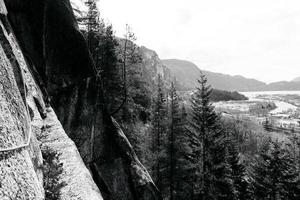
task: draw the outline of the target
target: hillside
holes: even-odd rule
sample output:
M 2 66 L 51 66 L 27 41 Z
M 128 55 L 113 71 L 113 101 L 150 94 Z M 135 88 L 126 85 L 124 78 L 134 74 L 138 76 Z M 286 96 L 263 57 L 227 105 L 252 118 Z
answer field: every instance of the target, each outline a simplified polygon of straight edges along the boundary
M 260 91 L 293 90 L 300 90 L 300 82 L 297 82 L 297 78 L 290 82 L 286 81 L 274 82 L 269 84 L 253 79 L 246 78 L 239 75 L 233 76 L 225 74 L 212 72 L 204 70 L 202 71 L 207 77 L 209 82 L 212 86 L 214 88 L 222 90 L 235 91 Z M 193 63 L 188 61 L 175 59 L 168 59 L 166 60 L 162 60 L 165 65 L 170 69 L 172 75 L 176 78 L 180 85 L 182 90 L 189 90 L 194 88 L 196 84 L 196 80 L 198 79 L 200 73 L 200 69 Z
M 235 91 L 241 91 L 258 90 L 258 88 L 262 88 L 266 86 L 266 84 L 262 82 L 258 81 L 254 79 L 250 79 L 240 76 L 232 76 L 220 73 L 216 73 L 208 71 L 203 70 L 202 72 L 206 75 L 210 83 L 214 88 L 224 90 Z M 191 62 L 182 60 L 172 59 L 164 60 L 163 59 L 163 63 L 171 70 L 172 75 L 176 77 L 176 78 L 182 85 L 183 89 L 190 89 L 194 88 L 196 84 L 196 80 L 198 79 L 200 72 L 199 68 Z
M 298 81 L 290 81 L 292 82 L 284 81 L 280 81 L 278 82 L 274 82 L 267 85 L 265 90 L 272 91 L 280 91 L 287 90 L 285 91 L 293 90 L 291 91 L 296 90 L 300 90 L 300 81 L 296 82 Z
M 293 79 L 292 82 L 300 82 L 300 77 L 297 77 Z

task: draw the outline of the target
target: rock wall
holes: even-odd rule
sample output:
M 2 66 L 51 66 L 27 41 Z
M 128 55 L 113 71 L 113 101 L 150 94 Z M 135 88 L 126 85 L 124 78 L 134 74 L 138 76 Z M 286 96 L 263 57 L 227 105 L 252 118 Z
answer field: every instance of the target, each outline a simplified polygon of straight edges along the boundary
M 16 60 L 16 56 L 8 40 L 8 35 L 2 22 L 0 22 L 0 40 L 1 44 L 0 49 L 0 150 L 0 199 L 6 200 L 13 199 L 44 199 L 41 173 L 40 169 L 42 165 L 42 158 L 39 144 L 35 138 L 34 131 L 30 141 L 30 145 L 23 148 L 18 148 L 15 150 L 5 150 L 25 145 L 26 144 L 30 133 L 30 119 L 16 81 L 14 71 L 15 67 L 19 67 Z
M 88 170 L 85 166 L 74 143 L 69 138 L 64 131 L 54 112 L 51 107 L 46 108 L 41 91 L 35 81 L 29 69 L 22 52 L 14 36 L 13 31 L 6 17 L 6 10 L 3 1 L 0 0 L 0 80 L 0 200 L 9 200 L 37 200 L 44 199 L 43 176 L 42 171 L 43 163 L 42 154 L 45 149 L 50 148 L 59 153 L 59 160 L 63 165 L 63 173 L 59 181 L 66 183 L 61 192 L 61 199 L 101 200 L 103 199 Z M 26 144 L 29 138 L 29 145 Z
M 78 28 L 69 0 L 6 0 L 9 22 L 4 23 L 13 25 L 10 33 L 14 32 L 23 52 L 16 57 L 21 58 L 25 57 L 23 67 L 28 77 L 24 84 L 32 83 L 34 89 L 27 92 L 32 94 L 30 98 L 26 95 L 25 99 L 32 99 L 28 103 L 31 111 L 33 128 L 41 143 L 42 151 L 46 147 L 52 148 L 61 153 L 60 159 L 64 164 L 64 175 L 60 181 L 66 180 L 67 184 L 62 190 L 62 199 L 100 199 L 133 200 L 152 200 L 161 199 L 159 192 L 148 173 L 139 161 L 126 137 L 116 122 L 105 112 L 105 106 L 96 100 L 102 98 L 98 96 L 99 92 L 93 71 L 93 62 L 83 37 Z M 95 185 L 83 162 L 89 168 L 98 189 Z M 75 143 L 79 151 L 80 157 L 72 141 L 66 136 L 65 131 Z M 21 95 L 27 93 L 18 87 Z M 40 179 L 36 176 L 36 184 Z M 98 187 L 102 193 L 101 197 Z

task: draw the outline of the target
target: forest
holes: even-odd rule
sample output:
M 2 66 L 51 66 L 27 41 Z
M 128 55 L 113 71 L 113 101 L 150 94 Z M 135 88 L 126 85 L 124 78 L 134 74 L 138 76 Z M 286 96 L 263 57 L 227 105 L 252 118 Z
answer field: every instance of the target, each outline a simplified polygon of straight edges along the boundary
M 235 92 L 216 91 L 208 83 L 207 77 L 203 74 L 199 76 L 196 90 L 189 97 L 188 101 L 183 101 L 182 91 L 178 91 L 176 80 L 159 73 L 153 73 L 144 67 L 145 61 L 140 47 L 135 44 L 136 38 L 129 25 L 126 25 L 126 30 L 122 38 L 115 37 L 112 25 L 104 22 L 97 7 L 97 1 L 89 0 L 87 4 L 88 10 L 87 14 L 76 17 L 85 37 L 96 68 L 97 75 L 98 91 L 107 110 L 120 124 L 138 156 L 149 172 L 164 199 L 175 200 L 200 200 L 295 200 L 300 198 L 300 138 L 295 135 L 291 136 L 288 142 L 275 139 L 247 122 L 224 118 L 215 109 L 212 103 L 219 100 L 245 99 L 247 98 Z

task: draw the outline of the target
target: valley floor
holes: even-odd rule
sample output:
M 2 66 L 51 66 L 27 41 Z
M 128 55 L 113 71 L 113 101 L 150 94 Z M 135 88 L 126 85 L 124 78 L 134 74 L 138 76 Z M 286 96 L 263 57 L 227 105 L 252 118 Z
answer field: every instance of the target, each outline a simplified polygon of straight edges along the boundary
M 265 92 L 243 92 L 242 94 L 248 97 L 250 100 L 240 101 L 226 101 L 218 102 L 214 103 L 216 110 L 221 113 L 223 117 L 237 118 L 243 120 L 250 120 L 256 123 L 270 132 L 283 133 L 287 134 L 292 133 L 300 133 L 300 91 L 269 91 Z

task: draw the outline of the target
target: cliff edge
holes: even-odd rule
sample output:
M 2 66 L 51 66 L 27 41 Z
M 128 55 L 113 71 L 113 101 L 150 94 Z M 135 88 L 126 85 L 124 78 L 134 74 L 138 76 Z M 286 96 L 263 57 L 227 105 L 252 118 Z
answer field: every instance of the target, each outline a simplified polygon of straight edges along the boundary
M 0 0 L 0 103 L 0 199 L 44 199 L 43 176 L 43 156 L 46 150 L 50 149 L 58 153 L 58 158 L 62 165 L 62 174 L 58 181 L 65 183 L 61 189 L 60 199 L 98 200 L 103 199 L 133 200 L 143 199 L 147 200 L 161 199 L 160 194 L 147 171 L 139 161 L 132 147 L 116 121 L 105 112 L 105 106 L 96 104 L 96 96 L 97 86 L 94 75 L 92 60 L 84 39 L 78 28 L 69 0 Z

